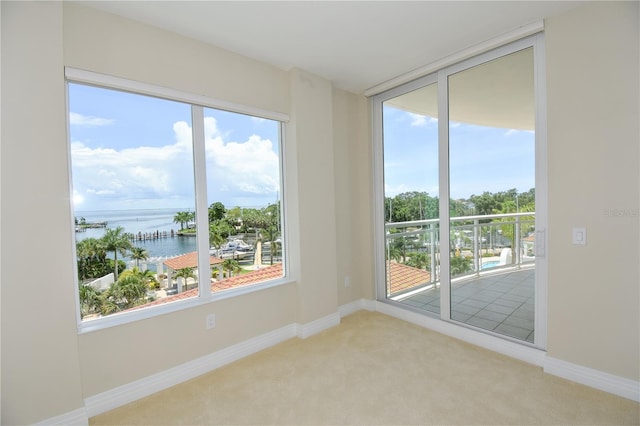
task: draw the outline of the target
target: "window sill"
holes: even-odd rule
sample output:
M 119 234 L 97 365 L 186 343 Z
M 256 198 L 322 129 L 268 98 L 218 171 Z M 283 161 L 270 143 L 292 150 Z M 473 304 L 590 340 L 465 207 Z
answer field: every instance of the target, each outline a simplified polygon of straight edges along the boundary
M 188 299 L 172 302 L 165 305 L 149 307 L 130 312 L 117 313 L 108 316 L 90 320 L 81 321 L 78 325 L 78 335 L 89 333 L 146 319 L 153 318 L 158 316 L 193 308 L 211 303 L 252 293 L 283 285 L 295 283 L 295 280 L 289 277 L 284 277 L 279 279 L 241 287 L 234 288 L 214 293 L 207 297 L 195 297 Z

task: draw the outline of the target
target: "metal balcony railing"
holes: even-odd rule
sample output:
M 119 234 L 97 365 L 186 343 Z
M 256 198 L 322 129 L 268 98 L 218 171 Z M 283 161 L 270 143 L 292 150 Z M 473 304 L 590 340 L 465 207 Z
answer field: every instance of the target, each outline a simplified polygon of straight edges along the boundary
M 535 212 L 516 213 L 452 217 L 450 229 L 450 246 L 447 251 L 451 257 L 451 279 L 479 275 L 484 272 L 505 268 L 519 268 L 528 263 L 534 264 L 534 236 Z M 396 262 L 429 272 L 429 282 L 417 283 L 409 283 L 401 288 L 392 291 L 392 282 L 395 278 L 387 264 L 387 295 L 391 297 L 395 293 L 409 291 L 421 286 L 438 286 L 440 281 L 440 219 L 389 223 L 385 224 L 386 262 Z

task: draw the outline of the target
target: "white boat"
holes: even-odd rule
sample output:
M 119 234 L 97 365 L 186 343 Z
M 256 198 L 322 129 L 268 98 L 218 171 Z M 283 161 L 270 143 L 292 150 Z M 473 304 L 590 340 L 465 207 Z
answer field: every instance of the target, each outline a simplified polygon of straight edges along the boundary
M 250 245 L 239 239 L 233 239 L 222 245 L 220 249 L 210 248 L 210 254 L 217 257 L 224 259 L 229 258 L 239 259 L 243 259 L 250 256 L 253 256 L 254 252 L 254 248 Z

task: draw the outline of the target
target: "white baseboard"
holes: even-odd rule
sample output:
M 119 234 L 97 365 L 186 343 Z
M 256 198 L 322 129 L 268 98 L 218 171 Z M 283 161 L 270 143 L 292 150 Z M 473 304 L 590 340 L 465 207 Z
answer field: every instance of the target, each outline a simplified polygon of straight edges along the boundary
M 134 401 L 211 371 L 294 337 L 306 338 L 339 324 L 342 317 L 361 310 L 376 311 L 435 331 L 452 337 L 544 368 L 545 372 L 610 393 L 636 401 L 640 401 L 640 383 L 596 370 L 546 356 L 546 352 L 475 331 L 374 300 L 361 299 L 338 307 L 338 312 L 305 324 L 291 324 L 172 368 L 96 395 L 85 398 L 85 407 L 38 423 L 36 425 L 87 425 L 89 418 Z
M 86 426 L 89 424 L 89 417 L 85 408 L 81 408 L 55 417 L 53 417 L 45 420 L 34 424 L 34 425 L 39 426 Z
M 92 417 L 150 395 L 201 375 L 209 372 L 262 350 L 294 337 L 305 338 L 337 325 L 340 323 L 340 316 L 337 312 L 306 324 L 291 324 L 245 341 L 220 350 L 208 355 L 141 379 L 118 387 L 96 395 L 85 398 L 85 418 Z M 69 423 L 63 422 L 59 424 Z
M 544 371 L 549 374 L 564 378 L 572 381 L 638 402 L 640 402 L 640 382 L 614 375 L 547 356 L 544 365 Z
M 375 301 L 370 300 L 366 299 L 360 299 L 344 305 L 338 306 L 338 312 L 341 318 L 356 312 L 360 310 L 374 311 L 376 310 Z
M 303 325 L 298 325 L 297 336 L 303 339 L 340 324 L 341 316 L 337 312 L 332 314 Z
M 88 416 L 92 417 L 150 395 L 216 369 L 247 356 L 291 338 L 296 337 L 298 328 L 296 324 L 291 324 L 218 351 L 208 355 L 155 374 L 96 395 L 85 398 L 85 406 Z
M 421 326 L 440 333 L 484 348 L 531 364 L 542 367 L 544 363 L 546 352 L 541 350 L 510 341 L 497 337 L 482 333 L 435 318 L 430 317 L 410 311 L 386 303 L 376 302 L 376 311 Z
M 449 336 L 537 366 L 543 367 L 544 372 L 560 377 L 600 390 L 638 402 L 640 402 L 640 382 L 550 357 L 544 351 L 481 333 L 456 325 L 377 301 L 367 301 L 375 304 L 375 310 L 388 315 L 441 333 Z

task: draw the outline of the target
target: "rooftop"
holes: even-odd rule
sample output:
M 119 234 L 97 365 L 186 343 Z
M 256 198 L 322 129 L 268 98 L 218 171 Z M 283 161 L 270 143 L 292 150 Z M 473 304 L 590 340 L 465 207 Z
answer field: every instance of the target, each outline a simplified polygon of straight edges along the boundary
M 195 251 L 186 254 L 168 259 L 164 263 L 165 265 L 174 270 L 178 270 L 190 267 L 191 268 L 197 268 L 197 252 Z M 214 256 L 210 256 L 210 265 L 221 264 L 223 260 Z

